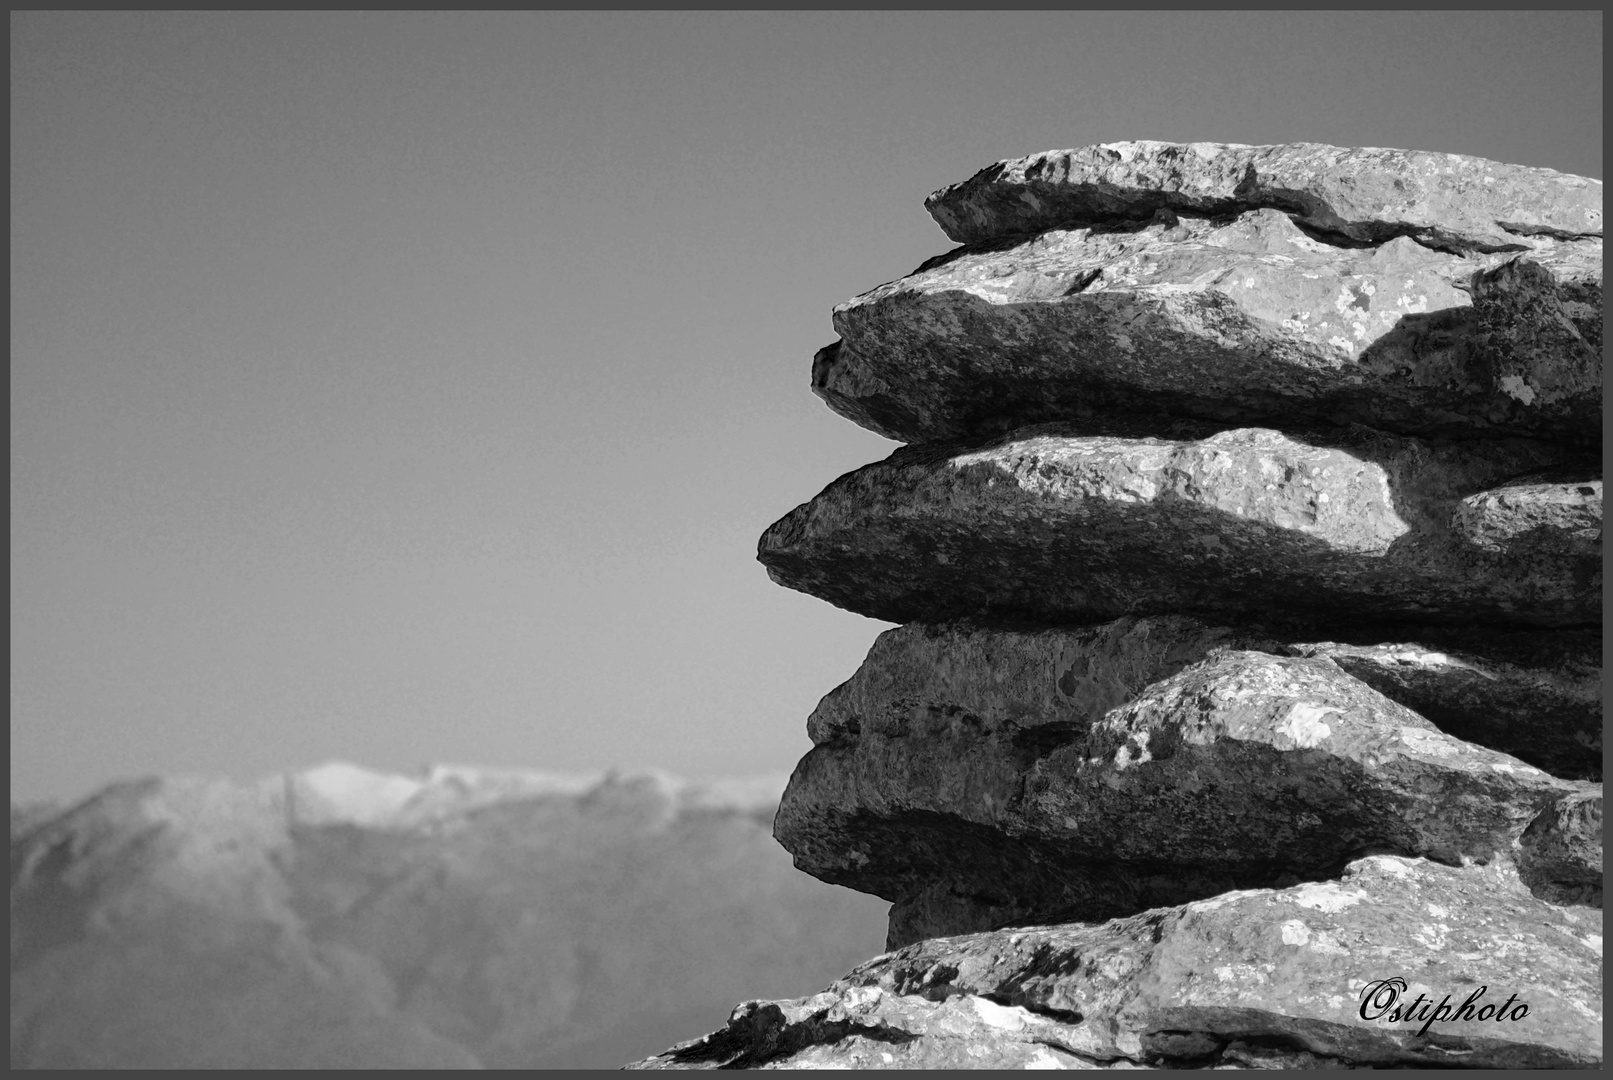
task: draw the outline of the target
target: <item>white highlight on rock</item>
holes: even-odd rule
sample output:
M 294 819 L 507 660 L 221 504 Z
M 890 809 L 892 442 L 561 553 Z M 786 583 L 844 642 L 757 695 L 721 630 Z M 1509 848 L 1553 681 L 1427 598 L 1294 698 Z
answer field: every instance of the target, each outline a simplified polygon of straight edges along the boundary
M 1366 896 L 1362 893 L 1352 893 L 1343 891 L 1338 885 L 1331 883 L 1310 883 L 1296 888 L 1288 895 L 1295 904 L 1327 913 L 1334 913 L 1361 902 Z
M 1295 946 L 1304 946 L 1309 942 L 1310 938 L 1309 930 L 1305 923 L 1296 919 L 1284 922 L 1280 929 L 1283 944 Z
M 1026 1011 L 1018 1007 L 1000 1005 L 981 997 L 973 997 L 970 1002 L 976 1013 L 985 1024 L 998 1029 L 1010 1031 L 1020 1031 L 1027 1025 Z
M 1116 751 L 1115 762 L 1117 770 L 1124 770 L 1130 766 L 1144 764 L 1152 759 L 1148 747 L 1150 733 L 1147 729 L 1133 733 L 1131 737 L 1137 744 L 1137 748 L 1134 753 L 1130 741 L 1124 744 Z
M 848 989 L 844 994 L 844 1001 L 859 1012 L 877 1005 L 882 999 L 884 995 L 882 990 L 876 986 L 859 986 Z
M 1526 405 L 1532 404 L 1537 394 L 1521 376 L 1509 375 L 1499 379 L 1497 385 L 1504 392 Z
M 1368 863 L 1373 868 L 1390 874 L 1397 877 L 1406 877 L 1412 873 L 1412 868 L 1409 860 L 1399 856 L 1381 855 L 1367 857 L 1360 861 L 1364 868 Z
M 1308 702 L 1296 702 L 1289 709 L 1282 723 L 1275 729 L 1277 734 L 1288 737 L 1297 748 L 1310 748 L 1320 744 L 1331 734 L 1330 727 L 1321 718 L 1330 713 L 1340 713 L 1339 709 Z

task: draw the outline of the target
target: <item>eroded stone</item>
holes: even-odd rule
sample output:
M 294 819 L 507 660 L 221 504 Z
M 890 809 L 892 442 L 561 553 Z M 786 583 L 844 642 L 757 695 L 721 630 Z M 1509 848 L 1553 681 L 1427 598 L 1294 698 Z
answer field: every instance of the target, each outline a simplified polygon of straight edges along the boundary
M 1068 741 L 1152 684 L 1222 649 L 1243 649 L 1328 659 L 1387 697 L 1419 713 L 1446 734 L 1506 753 L 1564 779 L 1601 779 L 1601 638 L 1590 632 L 1496 631 L 1418 628 L 1399 641 L 1287 643 L 1280 633 L 1256 627 L 1230 628 L 1175 615 L 1146 618 L 1127 617 L 1094 626 L 1009 629 L 968 624 L 911 624 L 881 633 L 855 674 L 821 700 L 806 723 L 814 745 L 867 732 L 895 734 L 930 715 L 972 715 L 988 726 L 1016 725 L 1024 740 Z
M 808 735 L 816 745 L 865 733 L 895 735 L 933 715 L 970 715 L 991 728 L 1010 726 L 1060 742 L 1085 733 L 1094 722 L 1147 687 L 1222 648 L 1278 648 L 1265 634 L 1211 626 L 1179 615 L 1151 618 L 1126 618 L 1090 627 L 1001 630 L 958 624 L 940 626 L 913 624 L 881 633 L 855 675 L 824 697 L 807 721 Z
M 1040 1067 L 1372 1066 L 1528 1068 L 1600 1066 L 1602 1060 L 1601 917 L 1595 911 L 1546 904 L 1526 891 L 1510 863 L 1460 868 L 1381 854 L 1352 863 L 1340 881 L 1237 893 L 1101 924 L 1021 929 L 930 940 L 872 959 L 812 998 L 743 1004 L 723 1029 L 637 1064 L 633 1068 L 789 1067 Z
M 1524 247 L 1528 237 L 1602 235 L 1602 181 L 1546 169 L 1512 165 L 1471 156 L 1384 148 L 1346 148 L 1313 143 L 1266 145 L 1132 141 L 1045 152 L 993 164 L 966 181 L 937 191 L 926 200 L 927 209 L 951 240 L 967 243 L 1118 218 L 1148 218 L 1161 208 L 1211 214 L 1271 207 L 1292 214 L 1316 230 L 1368 243 L 1405 235 L 1441 249 L 1490 250 Z
M 1511 757 L 1452 738 L 1325 660 L 1219 650 L 1150 686 L 1093 722 L 1038 726 L 1021 716 L 914 705 L 869 715 L 858 734 L 843 728 L 800 761 L 775 817 L 775 835 L 808 874 L 894 900 L 890 944 L 1014 923 L 1107 918 L 1236 889 L 1329 877 L 1362 852 L 1391 851 L 1455 862 L 1503 853 L 1544 807 L 1579 788 Z
M 1581 482 L 1559 483 L 1515 482 L 1465 498 L 1454 515 L 1453 526 L 1477 547 L 1492 551 L 1521 554 L 1542 553 L 1562 551 L 1592 557 L 1600 557 L 1602 534 L 1602 484 L 1599 479 Z
M 1186 439 L 1067 436 L 1052 428 L 1029 429 L 978 450 L 954 445 L 911 447 L 841 478 L 765 531 L 757 554 L 775 581 L 873 618 L 899 623 L 1021 619 L 1049 624 L 1095 623 L 1124 616 L 1178 613 L 1237 624 L 1296 619 L 1330 632 L 1350 622 L 1408 620 L 1558 627 L 1588 624 L 1600 618 L 1601 557 L 1579 545 L 1482 546 L 1454 520 L 1464 498 L 1553 460 L 1549 446 L 1526 440 L 1436 445 L 1355 428 L 1346 437 L 1303 436 L 1246 428 Z M 1485 503 L 1487 528 L 1504 533 L 1514 503 L 1498 497 Z M 1535 524 L 1527 501 L 1515 511 Z
M 1316 241 L 1278 210 L 1262 209 L 1231 219 L 1172 217 L 1147 225 L 1051 231 L 1028 240 L 954 252 L 836 307 L 832 318 L 842 341 L 818 353 L 813 366 L 813 391 L 842 416 L 893 439 L 910 442 L 969 437 L 1038 422 L 1079 423 L 1094 415 L 1159 411 L 1237 424 L 1362 423 L 1406 434 L 1453 435 L 1508 431 L 1583 442 L 1600 439 L 1602 240 L 1542 241 L 1526 255 L 1459 256 L 1430 250 L 1402 236 L 1371 248 L 1342 248 Z
M 1420 713 L 1447 734 L 1508 753 L 1562 778 L 1600 780 L 1602 776 L 1602 644 L 1600 632 L 1453 632 L 1451 628 L 1426 628 L 1399 641 L 1366 645 L 1330 642 L 1289 645 L 1297 655 L 1325 657 L 1380 692 Z
M 1518 862 L 1522 879 L 1536 895 L 1556 903 L 1602 907 L 1603 850 L 1602 835 L 1603 800 L 1601 785 L 1566 795 L 1542 812 L 1521 835 Z

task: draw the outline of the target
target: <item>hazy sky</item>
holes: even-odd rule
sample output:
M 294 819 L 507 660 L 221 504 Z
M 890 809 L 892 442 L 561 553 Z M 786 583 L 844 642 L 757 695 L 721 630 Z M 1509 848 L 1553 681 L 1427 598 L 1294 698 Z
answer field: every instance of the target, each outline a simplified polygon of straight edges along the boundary
M 1451 151 L 1602 177 L 1601 13 L 543 13 L 11 14 L 11 771 L 13 800 L 75 796 L 119 775 L 183 772 L 252 777 L 336 757 L 400 771 L 432 760 L 568 770 L 656 765 L 691 777 L 787 770 L 808 747 L 803 722 L 818 698 L 852 673 L 883 625 L 772 584 L 753 556 L 762 529 L 844 472 L 886 455 L 894 445 L 835 416 L 809 392 L 811 353 L 833 339 L 829 309 L 951 247 L 921 207 L 925 195 L 1000 158 L 1112 140 L 1307 141 Z

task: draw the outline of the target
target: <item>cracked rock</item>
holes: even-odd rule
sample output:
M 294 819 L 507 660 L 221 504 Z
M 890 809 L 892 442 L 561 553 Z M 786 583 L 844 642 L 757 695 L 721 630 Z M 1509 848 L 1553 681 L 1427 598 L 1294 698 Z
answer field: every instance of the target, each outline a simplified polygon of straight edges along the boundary
M 634 1068 L 793 1067 L 1397 1067 L 1594 1068 L 1602 1063 L 1601 924 L 1598 912 L 1550 905 L 1529 894 L 1509 862 L 1462 868 L 1380 854 L 1354 862 L 1339 881 L 1239 892 L 1104 923 L 1018 929 L 924 941 L 870 960 L 812 998 L 741 1005 L 723 1029 L 637 1064 Z

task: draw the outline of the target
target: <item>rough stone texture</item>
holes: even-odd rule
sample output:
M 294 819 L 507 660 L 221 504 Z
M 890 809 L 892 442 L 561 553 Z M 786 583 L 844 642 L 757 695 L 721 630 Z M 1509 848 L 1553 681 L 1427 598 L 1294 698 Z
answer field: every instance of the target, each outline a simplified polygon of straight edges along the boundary
M 1243 425 L 1358 422 L 1403 433 L 1462 436 L 1497 430 L 1588 443 L 1600 440 L 1602 240 L 1540 241 L 1525 255 L 1458 256 L 1430 250 L 1402 236 L 1370 249 L 1319 243 L 1277 210 L 1263 209 L 1230 219 L 1164 217 L 1150 224 L 1052 231 L 1027 240 L 955 251 L 835 308 L 833 319 L 842 341 L 821 351 L 813 362 L 813 390 L 841 415 L 890 438 L 910 442 L 973 437 L 1031 423 L 1079 420 L 1085 416 L 1160 411 Z
M 1212 215 L 1267 207 L 1290 213 L 1314 230 L 1359 241 L 1376 242 L 1405 235 L 1439 249 L 1492 250 L 1525 246 L 1525 237 L 1602 235 L 1602 182 L 1546 169 L 1506 164 L 1476 157 L 1411 150 L 1339 147 L 1312 143 L 1254 146 L 1233 144 L 1133 141 L 1046 152 L 993 164 L 965 182 L 936 191 L 925 205 L 946 234 L 958 243 L 977 243 L 1000 237 L 1120 218 L 1147 218 L 1162 208 Z
M 1470 283 L 1476 329 L 1471 345 L 1472 355 L 1481 359 L 1484 374 L 1479 378 L 1516 400 L 1525 415 L 1538 402 L 1595 401 L 1599 417 L 1602 385 L 1603 314 L 1601 241 L 1588 245 L 1569 244 L 1550 251 L 1518 256 L 1475 274 Z M 1576 422 L 1583 429 L 1585 417 L 1580 413 Z M 1576 414 L 1577 405 L 1565 410 Z
M 1545 904 L 1526 891 L 1509 862 L 1462 868 L 1391 856 L 1375 856 L 1352 863 L 1340 881 L 1237 893 L 1098 925 L 1074 925 L 929 940 L 871 960 L 812 998 L 743 1004 L 723 1029 L 637 1064 L 637 1068 L 790 1067 L 1307 1067 L 1326 1066 L 1599 1067 L 1602 1060 L 1600 913 Z M 1386 979 L 1404 980 L 1397 1003 L 1413 1014 L 1394 1023 L 1371 1002 Z M 1494 1004 L 1518 1019 L 1479 1018 L 1477 1011 Z
M 1265 634 L 1209 626 L 1182 616 L 1124 618 L 1098 626 L 1006 631 L 960 624 L 941 626 L 913 624 L 881 633 L 854 676 L 825 696 L 806 722 L 814 745 L 868 732 L 892 732 L 930 715 L 972 715 L 991 728 L 1011 726 L 1063 741 L 1082 734 L 1111 709 L 1125 703 L 1143 689 L 1222 648 L 1277 648 Z
M 1602 482 L 1598 480 L 1575 483 L 1541 483 L 1515 482 L 1465 498 L 1453 517 L 1452 525 L 1475 546 L 1493 552 L 1522 555 L 1563 553 L 1600 558 L 1602 535 Z
M 1601 784 L 1594 789 L 1577 792 L 1565 796 L 1540 814 L 1522 834 L 1518 861 L 1521 878 L 1538 896 L 1556 903 L 1602 907 L 1603 850 L 1602 837 L 1603 798 Z
M 1221 649 L 1243 649 L 1328 659 L 1384 695 L 1424 716 L 1444 733 L 1500 751 L 1565 779 L 1601 779 L 1601 637 L 1588 632 L 1518 632 L 1424 628 L 1400 641 L 1357 644 L 1334 642 L 1284 643 L 1278 634 L 1255 627 L 1210 626 L 1180 615 L 1149 618 L 1128 617 L 1095 626 L 1006 629 L 959 623 L 940 625 L 912 624 L 882 632 L 853 676 L 823 698 L 806 722 L 814 745 L 870 730 L 894 730 L 912 716 L 971 714 L 993 727 L 1010 721 L 1032 738 L 1032 728 L 1044 728 L 1046 738 L 1069 739 L 1152 684 Z
M 903 448 L 887 459 L 842 477 L 765 531 L 757 554 L 775 581 L 871 617 L 898 623 L 1018 619 L 1053 624 L 1092 623 L 1129 615 L 1180 613 L 1237 624 L 1295 619 L 1327 634 L 1352 623 L 1392 620 L 1570 627 L 1600 620 L 1601 559 L 1574 540 L 1557 549 L 1532 537 L 1519 545 L 1481 546 L 1452 521 L 1464 499 L 1529 469 L 1551 465 L 1552 449 L 1525 439 L 1482 444 L 1430 444 L 1358 428 L 1329 442 L 1262 429 L 1233 430 L 1198 439 L 1072 437 L 1032 428 L 980 450 L 947 445 Z M 1488 529 L 1504 532 L 1513 511 L 1534 525 L 1533 502 L 1514 509 L 1510 498 L 1480 498 Z
M 779 807 L 774 834 L 809 874 L 896 901 L 888 944 L 1016 922 L 1106 918 L 1240 888 L 1327 877 L 1364 852 L 1389 851 L 1455 862 L 1505 852 L 1541 810 L 1579 787 L 1506 756 L 1441 734 L 1423 719 L 1323 660 L 1279 657 L 1252 651 L 1220 651 L 1147 688 L 1093 723 L 1024 724 L 1019 718 L 924 705 L 863 713 L 856 734 L 843 727 L 801 760 Z
M 796 767 L 773 832 L 807 873 L 892 900 L 885 954 L 809 999 L 745 1002 L 720 1031 L 634 1067 L 1039 1068 L 1592 1067 L 1601 1065 L 1601 585 L 1602 215 L 1600 181 L 1453 155 L 1369 148 L 1120 143 L 1002 162 L 927 202 L 947 235 L 965 245 L 834 309 L 839 340 L 813 358 L 812 389 L 838 413 L 910 447 L 842 478 L 766 530 L 757 554 L 775 581 L 900 628 L 882 634 L 855 675 L 823 698 L 807 723 L 814 748 Z M 1367 1016 L 1366 1005 L 1397 989 L 1416 1016 Z
M 1366 645 L 1331 642 L 1296 644 L 1287 648 L 1298 655 L 1325 657 L 1387 696 L 1420 713 L 1447 734 L 1507 753 L 1562 778 L 1597 780 L 1602 779 L 1602 640 L 1599 632 L 1455 632 L 1450 628 L 1432 628 L 1395 642 Z

